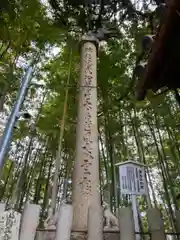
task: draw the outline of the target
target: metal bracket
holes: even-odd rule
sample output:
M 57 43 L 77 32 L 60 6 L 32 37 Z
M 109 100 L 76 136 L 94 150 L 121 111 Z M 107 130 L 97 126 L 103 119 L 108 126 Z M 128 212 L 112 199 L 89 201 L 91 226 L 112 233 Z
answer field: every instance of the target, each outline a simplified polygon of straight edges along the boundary
M 100 28 L 96 31 L 98 32 L 94 32 L 90 31 L 87 33 L 87 35 L 97 39 L 96 42 L 97 40 L 100 41 L 105 41 L 112 37 L 117 37 L 118 35 L 117 31 L 109 30 L 108 30 L 104 28 Z
M 81 39 L 80 43 L 82 44 L 86 42 L 91 42 L 95 44 L 97 49 L 97 53 L 98 51 L 98 46 L 100 41 L 107 41 L 109 38 L 114 37 L 118 37 L 118 35 L 119 35 L 117 31 L 109 30 L 108 30 L 104 28 L 99 28 L 96 32 L 90 31 L 88 31 L 86 35 L 85 33 L 81 38 Z

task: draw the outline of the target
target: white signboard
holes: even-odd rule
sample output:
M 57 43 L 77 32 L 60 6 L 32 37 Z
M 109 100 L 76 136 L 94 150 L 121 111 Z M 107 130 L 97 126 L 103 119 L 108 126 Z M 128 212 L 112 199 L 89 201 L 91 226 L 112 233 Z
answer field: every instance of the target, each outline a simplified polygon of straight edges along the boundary
M 144 167 L 137 165 L 139 164 L 128 163 L 127 164 L 121 165 L 119 166 L 120 182 L 121 193 L 123 194 L 138 195 L 147 195 L 146 187 L 145 172 Z

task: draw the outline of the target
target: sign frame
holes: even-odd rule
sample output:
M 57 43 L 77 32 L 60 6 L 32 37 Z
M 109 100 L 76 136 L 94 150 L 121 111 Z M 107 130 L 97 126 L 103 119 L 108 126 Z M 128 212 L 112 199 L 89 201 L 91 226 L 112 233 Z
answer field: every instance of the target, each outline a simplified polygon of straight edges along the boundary
M 137 162 L 135 161 L 126 161 L 121 163 L 119 163 L 115 165 L 119 167 L 119 169 L 120 187 L 122 196 L 123 195 L 128 195 L 147 196 L 148 192 L 147 185 L 146 176 L 145 165 Z

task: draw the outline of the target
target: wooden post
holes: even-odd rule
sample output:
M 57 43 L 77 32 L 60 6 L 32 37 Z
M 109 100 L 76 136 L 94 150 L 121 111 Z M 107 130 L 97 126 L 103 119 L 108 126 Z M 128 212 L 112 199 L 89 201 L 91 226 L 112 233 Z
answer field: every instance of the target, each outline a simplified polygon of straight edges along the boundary
M 136 240 L 136 238 L 134 224 L 133 212 L 131 207 L 127 207 L 125 208 L 120 208 L 119 211 L 119 216 L 120 232 L 120 240 Z
M 149 225 L 149 229 L 151 234 L 151 240 L 166 240 L 165 231 L 163 221 L 161 214 L 161 213 L 158 209 L 154 208 L 150 208 L 152 209 L 148 209 L 147 212 L 148 221 Z
M 72 223 L 73 211 L 72 205 L 63 203 L 60 206 L 59 210 L 58 219 L 56 230 L 56 235 L 55 240 L 70 240 L 71 234 Z
M 103 240 L 103 210 L 101 206 L 90 206 L 88 210 L 88 240 L 95 240 L 95 239 L 99 240 Z M 101 217 L 101 218 L 99 217 L 100 215 Z
M 100 196 L 100 189 L 99 172 L 99 156 L 98 158 L 99 151 L 97 119 L 97 53 L 97 49 L 98 41 L 95 37 L 87 36 L 83 36 L 81 43 L 81 69 L 79 89 L 79 102 L 78 111 L 76 148 L 75 167 L 74 165 L 73 179 L 72 183 L 73 183 L 72 197 L 73 203 L 73 230 L 86 230 L 88 223 L 88 210 L 89 206 L 94 204 L 94 206 L 101 205 Z
M 21 225 L 20 236 L 19 240 L 34 240 L 36 235 L 36 230 L 38 226 L 39 222 L 40 206 L 35 204 L 31 204 L 27 203 L 25 206 L 22 219 Z

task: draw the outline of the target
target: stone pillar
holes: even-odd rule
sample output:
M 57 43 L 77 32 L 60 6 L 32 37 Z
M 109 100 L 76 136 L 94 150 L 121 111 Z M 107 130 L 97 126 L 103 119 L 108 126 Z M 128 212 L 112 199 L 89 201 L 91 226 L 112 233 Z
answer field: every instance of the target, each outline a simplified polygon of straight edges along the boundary
M 4 203 L 0 203 L 0 240 L 3 240 L 4 236 L 2 235 L 4 235 L 5 221 L 5 210 L 6 204 Z
M 46 240 L 46 238 L 44 236 L 44 232 L 42 231 L 37 231 L 36 233 L 35 240 Z
M 133 212 L 131 207 L 128 207 L 124 208 L 120 208 L 119 211 L 119 217 L 120 233 L 120 240 L 136 240 L 134 224 Z
M 154 208 L 150 208 L 152 209 L 148 209 L 147 212 L 148 221 L 149 225 L 149 229 L 151 234 L 151 240 L 166 240 L 165 231 L 163 221 L 161 214 L 161 213 L 158 209 Z
M 58 216 L 58 221 L 56 227 L 56 235 L 55 240 L 70 240 L 71 236 L 72 220 L 72 216 L 73 212 L 72 209 L 72 205 L 68 204 L 66 204 L 62 203 L 60 206 Z
M 6 204 L 4 203 L 0 203 L 0 215 L 3 215 L 4 213 Z
M 39 222 L 40 206 L 35 204 L 28 204 L 28 202 L 25 206 L 23 213 L 22 222 L 21 224 L 20 237 L 19 239 L 22 240 L 34 240 L 35 238 L 36 232 Z
M 93 240 L 97 239 L 98 240 L 103 240 L 103 210 L 101 206 L 91 206 L 89 207 L 88 216 L 88 236 L 87 240 Z M 100 219 L 99 216 L 102 216 Z
M 79 94 L 78 117 L 77 121 L 76 146 L 76 153 L 74 170 L 73 175 L 73 188 L 72 192 L 73 208 L 73 224 L 72 226 L 73 230 L 87 230 L 88 214 L 88 210 L 89 206 L 100 206 L 99 175 L 98 139 L 97 116 L 97 47 L 98 43 L 96 38 L 87 36 L 89 37 L 83 37 L 81 44 L 81 68 L 80 77 Z

